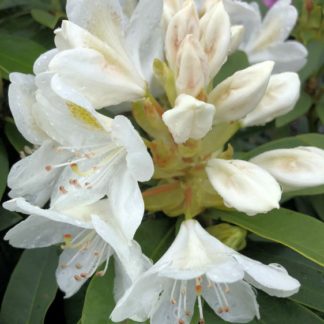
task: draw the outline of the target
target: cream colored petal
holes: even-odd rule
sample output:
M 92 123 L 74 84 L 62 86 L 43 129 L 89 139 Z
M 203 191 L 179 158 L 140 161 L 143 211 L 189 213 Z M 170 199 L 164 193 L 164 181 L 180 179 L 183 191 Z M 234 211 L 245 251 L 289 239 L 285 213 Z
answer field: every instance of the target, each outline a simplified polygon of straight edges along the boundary
M 274 64 L 272 61 L 267 61 L 249 67 L 235 73 L 216 86 L 213 91 L 209 94 L 208 101 L 214 105 L 216 109 L 215 118 L 215 122 L 226 121 L 232 121 L 240 119 L 245 116 L 256 107 L 264 95 L 267 87 Z
M 168 62 L 171 69 L 175 70 L 178 51 L 184 38 L 189 34 L 193 34 L 197 39 L 199 36 L 199 25 L 198 14 L 195 6 L 193 0 L 189 0 L 184 8 L 179 11 L 171 20 L 169 24 L 166 32 L 165 43 L 165 47 L 166 57 Z
M 258 213 L 265 213 L 275 208 L 279 208 L 279 203 L 281 196 L 281 190 L 279 185 L 271 175 L 263 169 L 255 164 L 246 161 L 238 160 L 233 160 L 211 159 L 208 163 L 206 169 L 207 174 L 210 181 L 215 190 L 220 194 L 227 206 L 243 212 L 249 215 L 254 215 Z
M 207 57 L 204 52 L 198 40 L 192 35 L 187 35 L 184 39 L 180 48 L 177 57 L 177 61 L 176 68 L 177 70 L 176 83 L 178 94 L 186 94 L 190 95 L 194 97 L 198 95 L 204 88 L 208 83 L 208 62 Z
M 251 161 L 268 171 L 283 187 L 284 191 L 290 191 L 310 187 L 318 186 L 324 184 L 324 150 L 313 147 L 296 147 L 298 148 L 272 150 L 261 154 L 251 159 Z
M 198 100 L 188 95 L 181 95 L 176 99 L 175 107 L 165 112 L 162 117 L 170 132 L 171 132 L 176 143 L 185 143 L 189 138 L 198 140 L 204 137 L 208 133 L 212 126 L 212 123 L 215 110 L 214 106 Z
M 224 8 L 222 1 L 217 1 L 212 7 L 208 9 L 207 13 L 202 17 L 199 23 L 200 25 L 200 40 L 203 48 L 208 58 L 209 68 L 209 74 L 210 80 L 212 80 L 226 60 L 228 55 L 231 37 L 230 19 Z
M 249 113 L 241 122 L 244 127 L 259 125 L 263 125 L 282 115 L 286 114 L 293 109 L 299 97 L 300 91 L 300 81 L 297 73 L 290 72 L 278 74 L 271 76 L 271 77 L 265 94 L 256 108 Z

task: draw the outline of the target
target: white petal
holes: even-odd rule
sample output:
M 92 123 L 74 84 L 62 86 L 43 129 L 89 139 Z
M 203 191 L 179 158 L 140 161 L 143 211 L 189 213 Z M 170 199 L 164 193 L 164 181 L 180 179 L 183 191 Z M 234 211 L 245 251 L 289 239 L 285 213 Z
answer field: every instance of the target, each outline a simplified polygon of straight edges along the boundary
M 286 41 L 286 42 L 273 45 L 268 47 L 266 50 L 252 54 L 248 52 L 249 60 L 252 63 L 260 62 L 266 60 L 272 60 L 277 64 L 275 64 L 273 72 L 276 73 L 288 71 L 297 72 L 306 64 L 307 60 L 307 56 L 308 52 L 305 46 L 295 41 Z M 286 54 L 289 53 L 289 56 Z
M 249 284 L 243 281 L 239 281 L 228 285 L 229 292 L 223 292 L 227 300 L 228 304 L 229 312 L 219 312 L 221 306 L 214 287 L 209 287 L 205 284 L 203 288 L 202 295 L 214 312 L 224 320 L 229 322 L 240 323 L 248 323 L 255 317 L 259 318 L 260 316 L 255 294 Z
M 53 169 L 49 171 L 46 170 L 50 165 L 57 164 L 64 162 L 69 158 L 70 153 L 63 151 L 58 151 L 55 143 L 51 141 L 46 141 L 43 145 L 32 154 L 15 163 L 11 169 L 8 178 L 8 185 L 11 189 L 8 195 L 12 198 L 19 197 L 23 197 L 31 203 L 41 206 L 45 204 L 48 200 L 56 180 L 59 176 L 61 169 Z
M 39 128 L 35 121 L 33 114 L 33 106 L 35 102 L 35 93 L 36 89 L 34 76 L 20 73 L 10 73 L 10 79 L 11 83 L 9 87 L 8 96 L 10 109 L 15 121 L 16 126 L 22 135 L 30 142 L 34 144 L 41 144 L 47 137 L 43 130 Z
M 285 191 L 297 190 L 298 189 L 316 186 L 324 184 L 324 150 L 313 147 L 296 147 L 298 148 L 272 150 L 261 154 L 251 159 L 251 161 L 268 171 L 283 187 Z
M 81 227 L 87 228 L 91 227 L 91 225 L 87 219 L 84 219 L 84 215 L 82 213 L 86 212 L 83 207 L 77 207 L 74 209 L 62 212 L 49 209 L 42 209 L 36 206 L 31 205 L 22 198 L 16 198 L 11 200 L 7 201 L 3 204 L 3 207 L 11 211 L 15 211 L 29 215 L 33 215 L 43 217 L 53 221 L 60 222 Z M 71 214 L 68 213 L 71 212 Z
M 127 167 L 137 181 L 148 181 L 153 175 L 154 171 L 154 167 L 152 159 L 148 152 L 144 143 L 140 136 L 131 123 L 126 117 L 122 116 L 118 116 L 114 118 L 112 129 L 112 133 L 114 137 L 118 142 L 121 145 L 126 149 L 127 153 L 126 159 L 127 161 Z
M 215 118 L 215 122 L 224 121 L 232 121 L 240 119 L 245 116 L 252 110 L 255 108 L 262 98 L 266 90 L 274 63 L 270 61 L 266 61 L 249 67 L 243 70 L 237 72 L 220 83 L 209 95 L 208 101 L 214 105 L 216 109 Z
M 195 285 L 194 281 L 178 281 L 172 296 L 177 298 L 176 304 L 170 302 L 170 298 L 172 291 L 173 283 L 169 282 L 163 286 L 164 289 L 159 301 L 159 302 L 155 307 L 155 311 L 152 312 L 150 323 L 154 324 L 169 323 L 178 323 L 189 324 L 191 323 L 191 319 L 194 313 L 194 307 L 196 299 L 196 294 L 194 290 Z M 181 291 L 185 291 L 186 299 L 186 306 L 179 305 L 180 301 L 178 297 L 181 295 Z M 184 322 L 180 322 L 181 319 Z M 184 300 L 181 301 L 184 303 Z M 184 295 L 182 298 L 184 299 Z
M 121 6 L 118 0 L 94 0 L 90 1 L 86 0 L 68 0 L 66 9 L 69 20 L 74 23 L 85 29 L 95 36 L 100 39 L 111 47 L 118 51 L 121 55 L 125 55 L 124 50 L 123 43 L 125 24 L 125 18 L 123 14 Z
M 165 45 L 166 57 L 168 62 L 171 69 L 176 70 L 176 66 L 177 54 L 179 50 L 181 44 L 183 40 L 187 35 L 192 34 L 195 38 L 199 38 L 199 25 L 198 14 L 195 6 L 193 1 L 188 1 L 183 9 L 182 9 L 172 17 L 167 29 L 165 41 Z
M 119 322 L 127 318 L 137 315 L 143 321 L 149 318 L 150 315 L 153 308 L 157 303 L 159 299 L 159 296 L 165 285 L 169 280 L 158 277 L 157 275 L 148 271 L 128 289 L 122 298 L 118 302 L 116 306 L 111 315 L 111 319 L 115 322 Z
M 210 80 L 212 80 L 226 60 L 228 54 L 230 43 L 231 34 L 229 17 L 227 13 L 224 8 L 222 1 L 218 1 L 212 6 L 208 10 L 206 14 L 201 18 L 200 23 L 200 40 L 203 48 L 208 57 L 209 65 L 209 74 Z
M 235 52 L 239 47 L 243 39 L 245 32 L 244 26 L 242 25 L 236 25 L 231 27 L 231 39 L 229 47 L 229 54 L 231 54 Z
M 252 4 L 241 1 L 229 0 L 225 0 L 224 3 L 225 8 L 230 17 L 231 25 L 243 25 L 245 30 L 243 42 L 244 46 L 249 42 L 250 38 L 253 38 L 253 35 L 260 29 L 261 23 L 261 16 L 260 11 L 257 4 L 255 3 Z
M 126 33 L 126 41 L 128 52 L 131 56 L 139 71 L 141 71 L 147 81 L 151 82 L 153 77 L 153 60 L 156 58 L 162 58 L 163 52 L 163 47 L 161 19 L 163 4 L 162 0 L 155 1 L 147 0 L 140 0 L 131 17 Z
M 69 248 L 64 249 L 59 259 L 59 264 L 56 273 L 56 279 L 61 290 L 65 292 L 65 299 L 76 293 L 85 282 L 89 278 L 94 274 L 100 264 L 107 260 L 111 256 L 112 252 L 110 248 L 99 236 L 96 236 L 88 242 L 87 249 Z
M 46 72 L 48 69 L 49 64 L 51 60 L 58 52 L 59 51 L 55 48 L 54 48 L 40 55 L 35 62 L 33 67 L 33 71 L 35 75 L 37 75 L 41 73 Z
M 207 85 L 209 81 L 208 76 L 208 62 L 207 57 L 204 52 L 198 40 L 190 34 L 186 36 L 182 42 L 177 55 L 177 61 L 176 65 L 177 69 L 176 82 L 176 87 L 179 94 L 185 93 L 194 97 L 198 95 Z
M 36 96 L 37 102 L 34 106 L 36 116 L 37 124 L 41 126 L 50 137 L 62 145 L 70 147 L 80 147 L 90 145 L 97 145 L 108 141 L 107 136 L 108 135 L 103 126 L 103 120 L 108 126 L 111 120 L 107 117 L 99 114 L 93 109 L 87 109 L 71 103 L 66 103 L 51 90 L 50 85 L 52 75 L 43 73 L 35 79 L 39 89 Z
M 175 240 L 167 251 L 153 267 L 152 269 L 157 269 L 161 276 L 166 276 L 171 278 L 184 280 L 193 279 L 209 271 L 212 273 L 214 268 L 220 266 L 222 267 L 224 263 L 228 263 L 231 258 L 232 250 L 228 248 L 204 230 L 196 220 L 189 220 L 182 223 L 179 232 Z M 215 271 L 214 275 L 222 276 L 222 279 L 230 278 L 227 272 L 227 267 L 223 267 L 226 272 L 223 273 Z M 242 273 L 239 277 L 242 277 Z
M 246 273 L 245 280 L 246 280 L 255 287 L 264 291 L 268 294 L 272 296 L 281 297 L 288 297 L 298 292 L 300 287 L 300 283 L 295 279 L 288 274 L 286 270 L 282 267 L 277 265 L 265 265 L 257 261 L 248 258 L 241 255 L 236 255 L 235 257 L 239 263 L 243 266 Z
M 294 6 L 290 5 L 291 1 L 289 0 L 280 0 L 275 3 L 268 12 L 264 19 L 261 27 L 258 33 L 253 42 L 252 50 L 256 52 L 264 49 L 271 45 L 282 42 L 288 37 L 296 22 L 298 13 Z
M 121 163 L 115 170 L 109 182 L 108 198 L 113 202 L 111 207 L 114 214 L 118 216 L 119 222 L 124 231 L 125 234 L 128 239 L 132 239 L 137 229 L 141 223 L 144 213 L 144 204 L 141 192 L 137 182 L 129 172 L 128 172 L 124 163 Z
M 270 77 L 270 80 L 266 92 L 264 96 L 256 108 L 247 115 L 241 122 L 242 125 L 246 127 L 250 126 L 261 125 L 271 121 L 275 118 L 287 113 L 293 109 L 299 97 L 300 89 L 300 81 L 297 73 L 287 72 L 285 73 L 277 74 Z
M 175 104 L 175 107 L 165 112 L 162 117 L 164 122 L 167 126 L 173 137 L 176 143 L 184 143 L 190 138 L 198 140 L 204 137 L 211 129 L 215 110 L 214 106 L 184 94 L 177 97 Z
M 275 208 L 279 208 L 279 201 L 281 197 L 281 190 L 279 185 L 271 175 L 260 167 L 250 162 L 239 160 L 231 160 L 213 159 L 208 162 L 206 169 L 207 174 L 210 181 L 215 190 L 219 193 L 228 207 L 232 207 L 249 215 L 254 215 L 258 213 L 265 213 Z
M 6 233 L 4 239 L 9 241 L 12 246 L 20 248 L 38 248 L 45 247 L 57 244 L 63 241 L 64 234 L 70 234 L 74 235 L 79 230 L 77 227 L 67 224 L 50 220 L 46 218 L 39 216 L 29 216 L 27 219 L 19 223 Z
M 52 80 L 52 88 L 58 95 L 67 100 L 78 104 L 85 107 L 92 106 L 98 108 L 120 103 L 124 101 L 129 101 L 141 98 L 144 94 L 144 83 L 131 75 L 125 70 L 119 70 L 123 67 L 115 65 L 115 62 L 109 61 L 100 52 L 90 49 L 81 48 L 62 51 L 56 55 L 50 64 L 50 70 L 56 74 Z M 77 93 L 82 99 L 76 99 Z

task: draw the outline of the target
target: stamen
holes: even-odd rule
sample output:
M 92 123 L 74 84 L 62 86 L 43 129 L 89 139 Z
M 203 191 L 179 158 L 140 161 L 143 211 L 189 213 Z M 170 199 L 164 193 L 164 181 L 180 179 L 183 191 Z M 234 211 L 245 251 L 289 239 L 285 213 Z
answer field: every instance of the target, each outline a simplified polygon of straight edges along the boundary
M 68 192 L 65 188 L 64 186 L 61 186 L 60 185 L 59 190 L 62 194 L 67 194 Z
M 96 273 L 97 276 L 101 276 L 101 277 L 105 275 L 107 271 L 109 262 L 109 258 L 110 254 L 109 256 L 109 250 L 107 253 L 107 257 L 104 269 L 103 270 Z
M 76 263 L 75 266 L 76 269 L 81 269 L 82 267 L 83 266 L 79 263 Z
M 199 324 L 203 324 L 205 323 L 203 314 L 203 310 L 201 297 L 199 294 L 198 299 L 198 306 L 200 321 L 199 319 Z
M 81 281 L 83 279 L 78 275 L 74 275 L 74 279 L 77 281 Z
M 198 278 L 196 278 L 195 290 L 197 295 L 198 295 L 198 296 L 202 294 L 202 284 L 201 286 L 202 278 L 200 277 Z
M 173 304 L 176 304 L 176 299 L 175 301 L 174 295 L 176 287 L 176 285 L 177 281 L 175 279 L 174 281 L 173 288 L 172 288 L 170 301 L 172 305 Z

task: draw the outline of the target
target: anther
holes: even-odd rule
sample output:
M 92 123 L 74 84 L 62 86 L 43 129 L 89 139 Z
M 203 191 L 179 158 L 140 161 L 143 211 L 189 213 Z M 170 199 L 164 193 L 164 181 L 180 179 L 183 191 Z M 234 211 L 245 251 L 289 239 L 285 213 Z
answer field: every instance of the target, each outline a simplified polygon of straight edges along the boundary
M 76 269 L 81 269 L 82 267 L 83 266 L 79 263 L 76 263 L 75 266 Z
M 185 324 L 184 320 L 180 319 L 178 322 L 178 324 Z
M 80 276 L 83 278 L 87 278 L 88 276 L 88 274 L 86 273 L 80 273 Z
M 74 275 L 74 279 L 77 281 L 81 281 L 83 279 L 78 275 Z
M 46 165 L 45 168 L 45 170 L 49 172 L 53 169 L 51 165 Z
M 65 186 L 60 186 L 59 189 L 60 192 L 64 194 L 68 193 L 68 191 L 63 187 Z

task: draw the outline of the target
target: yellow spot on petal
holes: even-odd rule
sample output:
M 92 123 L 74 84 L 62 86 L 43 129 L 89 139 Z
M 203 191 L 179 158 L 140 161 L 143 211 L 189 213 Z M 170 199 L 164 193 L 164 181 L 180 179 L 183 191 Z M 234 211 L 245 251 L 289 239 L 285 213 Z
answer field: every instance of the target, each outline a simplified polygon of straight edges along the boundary
M 84 108 L 73 103 L 67 103 L 67 105 L 70 111 L 75 118 L 93 128 L 100 129 L 102 129 L 102 127 L 95 117 L 89 112 Z

